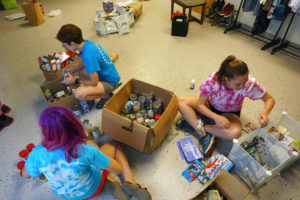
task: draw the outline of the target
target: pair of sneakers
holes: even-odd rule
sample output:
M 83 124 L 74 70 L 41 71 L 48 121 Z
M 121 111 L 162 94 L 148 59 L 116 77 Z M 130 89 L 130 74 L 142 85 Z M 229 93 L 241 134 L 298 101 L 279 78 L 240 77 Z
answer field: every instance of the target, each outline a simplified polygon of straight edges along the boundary
M 206 157 L 210 157 L 212 154 L 214 149 L 215 137 L 209 133 L 205 133 L 204 128 L 204 124 L 202 120 L 200 119 L 197 120 L 197 129 L 198 129 L 203 133 L 205 134 L 203 137 L 200 137 L 198 133 L 191 127 L 185 119 L 181 119 L 176 123 L 176 127 L 181 130 L 187 133 L 194 135 L 199 141 L 199 148 L 202 154 Z
M 103 98 L 102 97 L 100 101 L 98 101 L 98 103 L 96 105 L 96 109 L 102 109 L 107 101 L 114 95 L 111 93 L 107 96 L 109 97 Z M 89 100 L 91 101 L 86 101 L 87 104 L 90 111 L 92 110 L 95 104 L 95 100 Z
M 4 114 L 0 115 L 0 131 L 4 128 L 10 125 L 14 122 L 14 119 L 13 118 L 6 115 L 5 114 L 9 113 L 11 110 L 7 105 L 3 104 L 2 105 L 1 109 L 3 113 Z

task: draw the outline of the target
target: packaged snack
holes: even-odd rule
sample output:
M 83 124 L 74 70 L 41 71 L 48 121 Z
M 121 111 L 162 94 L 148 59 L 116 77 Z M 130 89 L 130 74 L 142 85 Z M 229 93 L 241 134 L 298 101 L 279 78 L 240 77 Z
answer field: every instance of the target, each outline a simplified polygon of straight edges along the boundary
M 189 167 L 182 172 L 182 176 L 183 176 L 190 182 L 192 182 L 200 173 L 200 171 L 206 166 L 199 160 L 195 160 Z

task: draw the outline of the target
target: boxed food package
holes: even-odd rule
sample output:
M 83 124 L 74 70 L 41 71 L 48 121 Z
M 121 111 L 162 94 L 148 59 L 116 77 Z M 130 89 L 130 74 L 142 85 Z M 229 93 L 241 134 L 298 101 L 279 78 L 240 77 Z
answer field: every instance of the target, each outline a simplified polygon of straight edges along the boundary
M 61 83 L 61 80 L 58 79 L 53 81 L 44 83 L 40 86 L 41 92 L 45 100 L 49 106 L 63 106 L 67 107 L 72 110 L 72 108 L 76 105 L 80 105 L 79 100 L 75 98 L 73 94 L 71 94 L 71 92 L 67 85 Z M 58 96 L 56 100 L 54 101 L 50 101 L 50 94 L 49 97 L 47 93 L 48 93 L 49 91 L 52 95 L 53 96 Z
M 126 144 L 134 148 L 139 151 L 148 153 L 152 153 L 162 142 L 166 135 L 173 121 L 177 114 L 178 110 L 178 106 L 177 99 L 176 95 L 172 92 L 167 90 L 150 84 L 136 79 L 131 79 L 106 103 L 103 109 L 102 114 L 102 131 L 118 141 Z M 155 98 L 160 100 L 162 103 L 164 111 L 159 120 L 151 127 L 147 127 L 132 121 L 124 116 L 120 115 L 123 105 L 127 102 L 129 97 L 131 93 L 143 94 L 150 93 L 155 94 Z
M 282 142 L 272 134 L 266 131 L 273 127 L 284 126 L 288 130 L 290 138 L 291 137 L 298 140 L 300 139 L 300 124 L 291 118 L 284 112 L 281 117 L 270 122 L 268 126 L 264 128 L 260 128 L 253 131 L 248 134 L 243 136 L 237 140 L 234 140 L 232 149 L 229 155 L 229 159 L 235 164 L 234 171 L 250 188 L 253 193 L 261 186 L 271 179 L 271 178 L 280 173 L 280 171 L 292 164 L 299 158 L 298 152 L 293 150 Z M 257 142 L 256 146 L 251 144 Z M 255 154 L 255 148 L 257 149 Z
M 62 68 L 64 68 L 70 61 L 70 60 L 74 54 L 75 53 L 73 53 L 69 51 L 61 51 L 61 52 L 46 56 L 38 57 L 38 60 L 39 66 L 43 73 L 45 78 L 47 81 L 51 81 L 57 79 L 61 79 L 61 75 L 60 73 Z

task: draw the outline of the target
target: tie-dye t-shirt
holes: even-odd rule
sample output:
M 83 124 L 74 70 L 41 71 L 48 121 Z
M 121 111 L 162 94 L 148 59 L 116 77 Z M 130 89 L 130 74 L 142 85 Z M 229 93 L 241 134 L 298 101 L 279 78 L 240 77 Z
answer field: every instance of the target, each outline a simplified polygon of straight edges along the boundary
M 255 100 L 260 99 L 265 93 L 265 89 L 257 82 L 255 78 L 249 75 L 248 80 L 243 88 L 239 90 L 230 89 L 226 88 L 223 84 L 220 84 L 216 78 L 214 78 L 215 73 L 211 73 L 208 77 L 204 82 L 199 88 L 201 95 L 208 97 L 209 103 L 216 109 L 223 112 L 234 112 L 238 111 L 242 109 L 242 104 L 245 97 Z
M 78 154 L 79 158 L 75 159 L 71 158 L 71 162 L 69 164 L 65 158 L 65 154 L 62 148 L 57 149 L 53 151 L 49 151 L 41 145 L 37 145 L 33 150 L 26 161 L 25 165 L 28 172 L 31 177 L 39 177 L 43 173 L 46 177 L 53 192 L 60 197 L 66 199 L 74 199 L 74 200 L 87 198 L 93 195 L 96 191 L 100 183 L 101 177 L 101 173 L 100 169 L 106 169 L 111 160 L 95 147 L 91 145 L 78 145 Z

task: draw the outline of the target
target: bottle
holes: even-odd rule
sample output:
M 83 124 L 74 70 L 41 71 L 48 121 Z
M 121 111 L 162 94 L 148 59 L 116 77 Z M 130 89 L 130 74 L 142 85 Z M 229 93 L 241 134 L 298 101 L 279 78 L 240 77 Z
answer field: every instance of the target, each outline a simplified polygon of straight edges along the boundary
M 89 140 L 93 139 L 93 133 L 92 135 L 93 128 L 91 123 L 90 123 L 88 119 L 87 119 L 82 122 L 83 124 L 84 129 L 87 136 L 88 141 Z
M 190 88 L 192 91 L 195 87 L 195 80 L 193 79 L 191 81 Z

